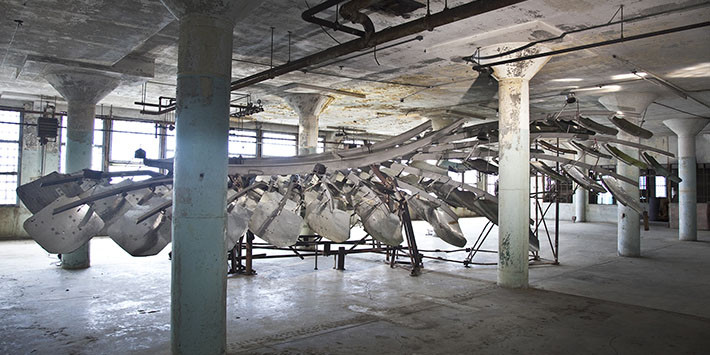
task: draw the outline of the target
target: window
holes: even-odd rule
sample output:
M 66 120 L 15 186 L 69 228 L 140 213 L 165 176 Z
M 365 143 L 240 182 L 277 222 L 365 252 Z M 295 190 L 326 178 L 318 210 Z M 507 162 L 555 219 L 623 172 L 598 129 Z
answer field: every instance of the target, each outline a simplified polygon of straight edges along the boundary
M 146 153 L 146 158 L 156 159 L 160 158 L 160 139 L 156 132 L 156 126 L 152 123 L 128 121 L 112 121 L 112 135 L 109 167 L 109 171 L 118 171 L 149 170 L 158 171 L 158 169 L 142 165 L 142 160 L 135 158 L 135 151 L 142 148 Z M 149 176 L 139 176 L 132 180 L 138 180 L 147 179 Z M 117 182 L 123 179 L 118 178 L 111 181 Z M 170 149 L 170 138 L 166 146 Z
M 19 164 L 20 154 L 20 138 L 21 118 L 19 112 L 9 111 L 0 111 L 0 204 L 5 205 L 13 205 L 17 204 L 17 196 L 15 191 L 18 185 Z
M 612 194 L 608 192 L 602 193 L 597 193 L 590 191 L 588 193 L 588 198 L 589 204 L 611 205 L 616 204 L 616 202 Z M 590 174 L 590 178 L 599 184 L 603 186 L 601 179 L 601 175 L 595 174 Z M 600 167 L 613 172 L 617 170 L 615 165 L 605 165 Z
M 461 173 L 456 172 L 452 171 L 448 171 L 448 177 L 452 179 L 453 181 L 458 182 L 462 182 L 463 176 L 463 174 Z
M 655 197 L 660 198 L 666 198 L 667 194 L 666 177 L 662 176 L 656 176 L 655 179 Z
M 229 148 L 228 146 L 229 157 L 237 157 L 241 156 L 244 158 L 254 158 L 257 154 L 257 140 L 255 131 L 241 130 L 230 131 L 229 138 Z
M 639 183 L 640 201 L 643 202 L 648 202 L 647 198 L 648 196 L 648 179 L 646 175 L 641 175 L 643 176 L 639 176 Z
M 597 194 L 597 204 L 608 205 L 612 205 L 614 204 L 614 200 L 612 195 L 610 192 L 607 192 L 603 193 Z
M 498 196 L 497 195 L 497 191 L 498 177 L 497 175 L 488 175 L 487 183 L 487 187 L 486 189 L 489 194 Z
M 174 158 L 175 154 L 176 142 L 176 138 L 174 133 L 172 133 L 168 132 L 166 136 L 166 148 L 165 157 L 168 158 Z
M 449 170 L 448 175 L 453 181 L 460 182 L 475 186 L 478 181 L 478 171 L 474 170 L 468 170 L 461 173 Z M 450 162 L 462 164 L 462 160 L 458 159 L 451 159 Z M 434 160 L 432 164 L 437 164 Z
M 318 140 L 316 149 L 316 153 L 323 153 L 325 150 L 325 138 L 323 137 L 318 137 Z
M 266 157 L 270 156 L 273 157 L 289 157 L 297 155 L 296 147 L 296 134 L 264 132 L 262 142 L 262 155 Z
M 99 119 L 94 119 L 94 133 L 92 153 L 92 159 L 90 169 L 99 171 L 103 170 L 102 164 L 103 142 L 103 121 Z M 66 152 L 67 130 L 66 125 L 67 119 L 66 115 L 61 117 L 60 148 L 60 161 L 59 159 L 60 172 L 65 173 L 74 173 L 66 171 Z
M 344 149 L 361 147 L 366 144 L 364 140 L 356 139 L 345 139 L 341 141 L 341 147 L 346 148 Z

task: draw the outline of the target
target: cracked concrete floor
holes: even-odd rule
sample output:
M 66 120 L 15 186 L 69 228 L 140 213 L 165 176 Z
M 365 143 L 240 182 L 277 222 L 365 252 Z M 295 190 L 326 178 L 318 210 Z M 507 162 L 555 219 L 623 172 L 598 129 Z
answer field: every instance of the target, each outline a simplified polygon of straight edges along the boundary
M 562 222 L 560 229 L 561 266 L 544 265 L 530 268 L 531 290 L 504 290 L 495 285 L 495 266 L 469 267 L 427 259 L 423 275 L 411 278 L 406 270 L 385 266 L 380 255 L 349 255 L 344 272 L 333 270 L 333 259 L 319 259 L 319 270 L 313 270 L 313 260 L 284 259 L 255 261 L 258 276 L 228 278 L 228 349 L 230 353 L 256 354 L 327 354 L 340 353 L 437 354 L 460 353 L 504 354 L 529 353 L 564 354 L 700 354 L 710 349 L 710 244 L 710 232 L 702 231 L 699 242 L 677 242 L 674 231 L 659 225 L 642 234 L 643 257 L 630 259 L 615 256 L 615 225 L 591 223 L 575 224 Z M 166 250 L 156 257 L 131 258 L 107 238 L 97 238 L 92 241 L 92 268 L 79 271 L 66 271 L 55 267 L 56 260 L 31 241 L 0 241 L 0 353 L 92 354 L 97 353 L 169 353 L 169 288 L 170 268 Z M 421 249 L 434 249 L 445 245 L 425 236 L 427 225 L 414 222 Z M 461 225 L 468 236 L 474 239 L 485 222 L 479 219 L 465 219 Z M 496 260 L 494 254 L 480 254 L 475 260 L 483 262 Z M 495 249 L 495 229 L 484 245 Z M 460 252 L 441 256 L 462 259 L 466 254 Z M 543 249 L 543 256 L 550 258 L 549 249 Z

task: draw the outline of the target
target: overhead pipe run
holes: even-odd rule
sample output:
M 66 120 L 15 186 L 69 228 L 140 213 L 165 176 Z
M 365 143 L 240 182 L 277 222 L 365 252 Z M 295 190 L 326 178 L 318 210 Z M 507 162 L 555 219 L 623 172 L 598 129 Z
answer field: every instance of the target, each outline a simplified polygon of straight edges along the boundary
M 710 109 L 710 105 L 695 97 L 686 90 L 672 83 L 655 73 L 647 70 L 628 60 L 616 55 L 612 55 L 612 57 L 629 66 L 633 67 L 631 73 L 636 75 L 642 79 L 665 88 L 669 89 L 681 98 L 694 101 Z M 638 74 L 639 71 L 646 73 L 651 78 Z
M 368 40 L 375 31 L 374 25 L 371 19 L 366 15 L 360 12 L 360 11 L 377 2 L 377 0 L 352 0 L 341 7 L 339 11 L 340 15 L 345 19 L 349 20 L 353 23 L 356 23 L 362 25 L 364 30 L 364 34 L 362 37 Z
M 435 28 L 461 20 L 523 2 L 525 0 L 478 0 L 452 8 L 445 9 L 435 14 L 430 15 L 373 33 L 369 39 L 364 37 L 349 41 L 322 51 L 265 71 L 232 82 L 231 89 L 236 90 L 277 77 L 281 75 L 364 49 L 371 48 L 384 43 L 415 34 L 427 30 L 431 31 Z
M 363 37 L 365 36 L 365 32 L 342 24 L 337 21 L 337 17 L 333 22 L 316 17 L 317 14 L 333 6 L 335 6 L 348 0 L 329 0 L 308 9 L 302 13 L 302 19 L 307 22 L 330 28 L 334 30 L 348 33 L 356 36 Z M 336 10 L 336 17 L 338 13 Z
M 691 10 L 701 7 L 709 6 L 707 2 L 663 11 L 627 18 L 623 18 L 623 4 L 617 12 L 618 13 L 621 9 L 622 15 L 621 20 L 611 21 L 604 23 L 587 27 L 580 28 L 563 32 L 558 36 L 543 39 L 527 43 L 517 48 L 506 51 L 501 53 L 497 53 L 485 56 L 474 56 L 463 58 L 465 59 L 470 58 L 478 61 L 504 57 L 504 56 L 512 54 L 537 45 L 561 40 L 568 35 L 578 33 L 610 26 L 621 25 L 622 27 L 622 39 L 623 37 L 623 25 L 626 23 L 631 23 L 647 19 L 658 16 L 679 12 Z
M 710 26 L 710 21 L 681 26 L 632 36 L 618 38 L 610 40 L 592 43 L 584 45 L 539 53 L 495 62 L 487 63 L 485 65 L 479 64 L 475 56 L 464 57 L 463 59 L 477 64 L 472 67 L 477 71 L 484 71 L 494 66 L 514 63 L 522 61 L 578 51 L 593 48 L 614 44 L 648 38 L 700 28 Z

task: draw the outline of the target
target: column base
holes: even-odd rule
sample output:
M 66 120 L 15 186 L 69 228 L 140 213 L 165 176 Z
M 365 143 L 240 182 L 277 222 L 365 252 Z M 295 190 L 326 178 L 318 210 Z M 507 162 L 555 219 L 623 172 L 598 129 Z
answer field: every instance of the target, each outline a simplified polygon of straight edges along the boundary
M 518 289 L 528 288 L 528 274 L 524 273 L 502 272 L 499 269 L 498 276 L 497 285 L 501 287 L 507 288 Z
M 61 268 L 69 270 L 84 269 L 90 267 L 89 241 L 75 251 L 66 254 L 62 254 L 61 259 Z
M 694 236 L 690 235 L 687 236 L 679 235 L 679 241 L 689 241 L 694 242 L 692 241 L 697 241 L 697 235 Z

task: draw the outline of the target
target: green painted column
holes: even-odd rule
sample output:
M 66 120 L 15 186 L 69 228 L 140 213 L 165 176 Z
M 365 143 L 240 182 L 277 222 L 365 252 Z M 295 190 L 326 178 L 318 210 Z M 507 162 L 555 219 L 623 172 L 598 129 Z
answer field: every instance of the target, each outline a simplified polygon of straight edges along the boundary
M 48 81 L 65 99 L 68 103 L 67 118 L 67 130 L 65 172 L 72 173 L 84 169 L 91 168 L 94 131 L 95 108 L 97 103 L 117 87 L 119 81 L 115 76 L 81 69 L 61 67 L 56 67 L 45 76 Z M 70 253 L 62 254 L 61 265 L 63 269 L 78 269 L 90 267 L 89 241 L 76 250 Z
M 246 15 L 259 1 L 161 0 L 179 20 L 179 39 L 177 92 L 176 145 L 173 198 L 171 307 L 171 349 L 173 354 L 221 354 L 226 352 L 226 255 L 225 245 L 229 110 L 232 57 L 233 28 L 237 17 Z

